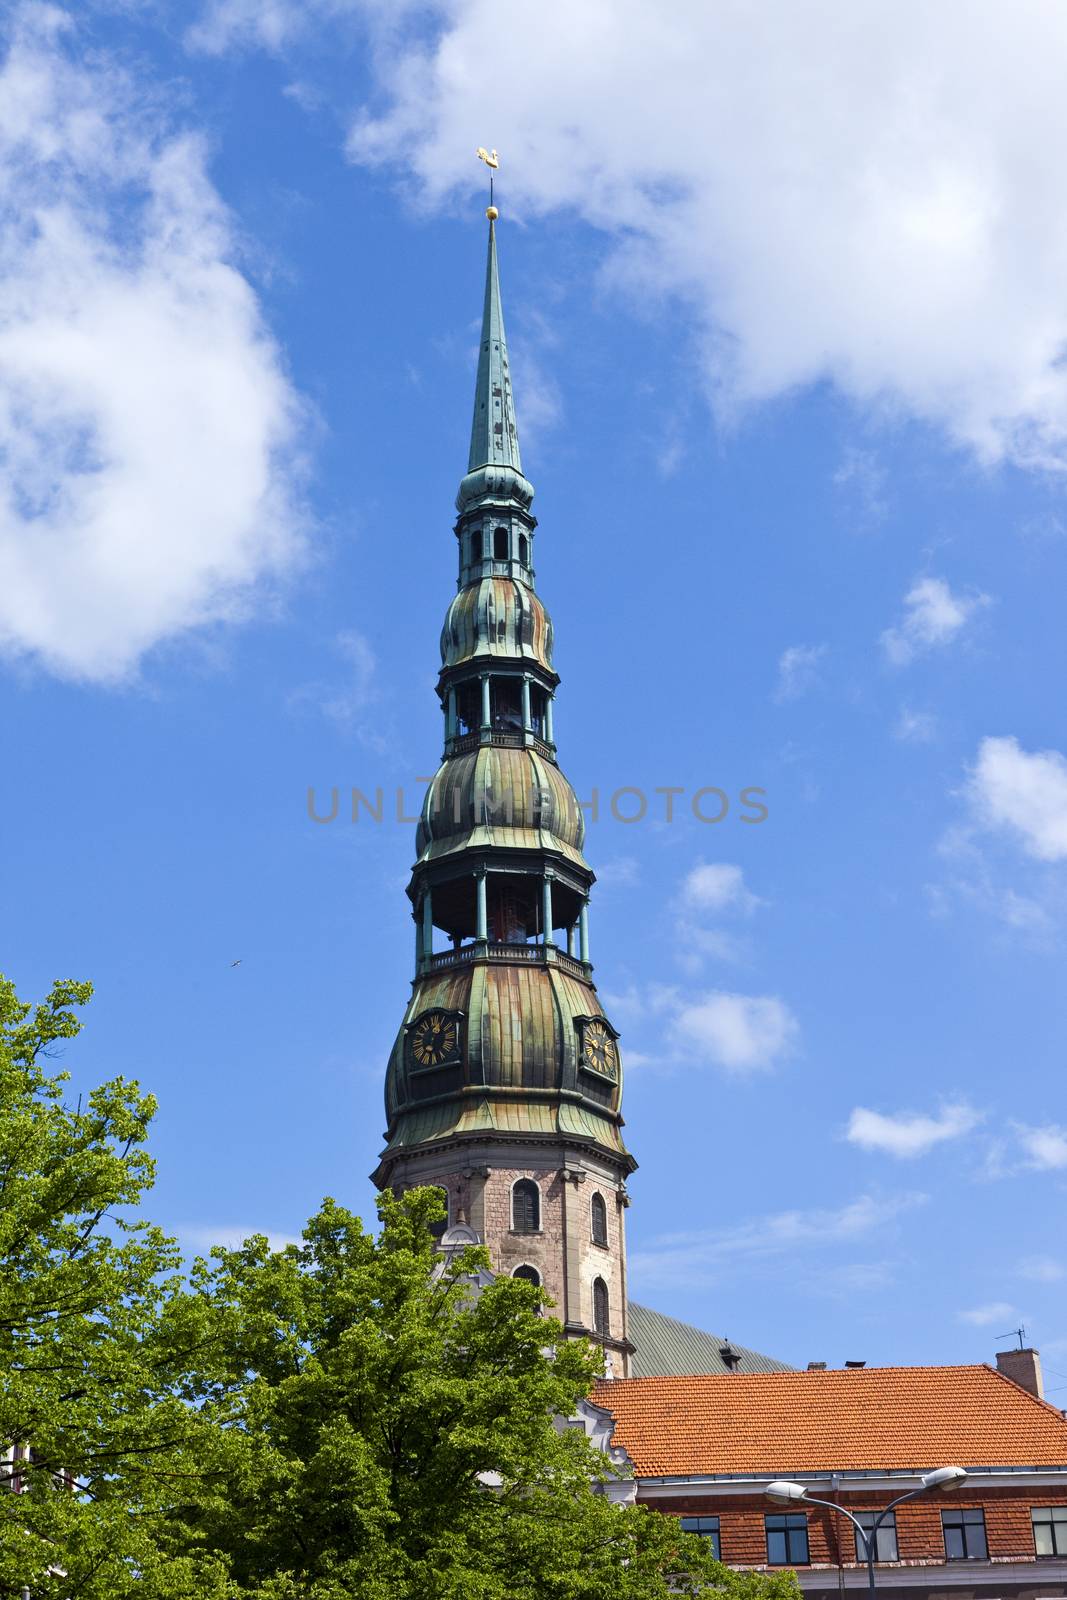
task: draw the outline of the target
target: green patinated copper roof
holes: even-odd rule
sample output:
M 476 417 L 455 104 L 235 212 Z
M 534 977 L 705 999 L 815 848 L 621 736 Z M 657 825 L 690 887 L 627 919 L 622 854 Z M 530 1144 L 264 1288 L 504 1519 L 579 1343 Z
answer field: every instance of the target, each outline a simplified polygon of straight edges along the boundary
M 486 465 L 509 467 L 522 474 L 515 410 L 512 393 L 500 290 L 495 225 L 490 221 L 483 318 L 468 468 L 469 472 Z
M 630 1338 L 635 1347 L 631 1362 L 631 1377 L 689 1376 L 718 1373 L 785 1372 L 795 1370 L 784 1363 L 650 1309 L 631 1300 L 628 1304 Z M 732 1366 L 723 1357 L 721 1351 L 728 1346 L 738 1359 Z
M 433 778 L 425 795 L 415 843 L 420 863 L 439 859 L 461 849 L 497 846 L 556 853 L 589 872 L 582 853 L 585 831 L 583 814 L 572 787 L 557 767 L 533 749 L 484 745 L 461 756 L 447 758 Z
M 618 1116 L 622 1081 L 594 1080 L 580 1068 L 577 1019 L 604 1014 L 592 986 L 557 968 L 534 964 L 483 962 L 419 978 L 389 1062 L 386 1090 L 390 1150 L 437 1139 L 475 1133 L 509 1133 L 531 1137 L 560 1135 L 593 1141 L 623 1153 Z M 406 1025 L 434 1007 L 463 1013 L 462 1063 L 429 1071 L 415 1067 L 408 1054 Z
M 493 576 L 469 585 L 457 594 L 449 608 L 441 634 L 441 658 L 444 669 L 456 667 L 480 656 L 509 657 L 533 663 L 552 673 L 553 630 L 550 618 L 535 592 L 528 586 L 509 577 Z

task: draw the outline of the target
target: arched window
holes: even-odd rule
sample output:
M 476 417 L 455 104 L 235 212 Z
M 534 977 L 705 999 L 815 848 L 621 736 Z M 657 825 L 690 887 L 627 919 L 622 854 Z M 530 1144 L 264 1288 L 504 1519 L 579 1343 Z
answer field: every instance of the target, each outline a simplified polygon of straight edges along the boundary
M 531 1283 L 539 1287 L 541 1283 L 541 1278 L 539 1273 L 536 1268 L 528 1264 L 522 1264 L 515 1269 L 512 1275 L 514 1278 L 523 1280 Z
M 509 531 L 507 527 L 498 526 L 494 529 L 493 542 L 493 554 L 495 560 L 502 561 L 509 559 Z
M 478 565 L 483 559 L 483 535 L 480 528 L 471 530 L 469 537 L 469 564 Z
M 607 1213 L 604 1199 L 600 1193 L 594 1193 L 591 1200 L 591 1234 L 592 1240 L 595 1244 L 606 1247 L 608 1243 L 607 1226 Z
M 609 1303 L 607 1287 L 603 1279 L 598 1277 L 593 1282 L 593 1317 L 594 1331 L 598 1334 L 606 1336 L 610 1334 L 609 1317 Z
M 449 1227 L 449 1193 L 443 1186 L 435 1185 L 430 1185 L 437 1193 L 445 1209 L 445 1215 L 443 1219 L 433 1222 L 429 1225 L 430 1233 L 435 1237 L 440 1238 Z
M 519 541 L 519 558 L 522 565 L 529 566 L 529 541 L 526 533 L 521 533 Z
M 540 1228 L 540 1192 L 536 1183 L 528 1179 L 522 1179 L 515 1183 L 512 1192 L 512 1227 L 515 1232 L 537 1232 Z

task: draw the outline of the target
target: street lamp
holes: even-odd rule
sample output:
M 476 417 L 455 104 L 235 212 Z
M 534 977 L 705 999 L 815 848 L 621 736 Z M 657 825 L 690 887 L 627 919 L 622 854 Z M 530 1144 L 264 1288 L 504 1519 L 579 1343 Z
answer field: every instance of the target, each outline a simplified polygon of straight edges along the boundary
M 878 1532 L 885 1518 L 901 1504 L 914 1499 L 930 1491 L 949 1492 L 959 1487 L 967 1475 L 965 1469 L 957 1466 L 944 1466 L 922 1475 L 919 1486 L 895 1499 L 879 1513 L 870 1529 L 865 1528 L 854 1514 L 839 1504 L 810 1496 L 804 1484 L 789 1480 L 775 1480 L 766 1485 L 764 1493 L 775 1504 L 788 1505 L 802 1503 L 826 1507 L 849 1519 L 853 1524 L 862 1541 L 861 1548 L 865 1553 L 868 1573 L 868 1586 L 871 1597 L 876 1593 L 875 1558 Z

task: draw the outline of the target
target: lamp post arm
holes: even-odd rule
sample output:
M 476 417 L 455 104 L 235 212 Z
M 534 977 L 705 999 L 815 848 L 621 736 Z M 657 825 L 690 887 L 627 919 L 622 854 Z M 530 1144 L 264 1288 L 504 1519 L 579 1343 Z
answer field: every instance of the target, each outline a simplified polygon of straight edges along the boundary
M 835 1502 L 831 1502 L 806 1495 L 804 1503 L 826 1507 L 847 1518 L 854 1526 L 862 1541 L 860 1547 L 865 1554 L 868 1571 L 868 1585 L 871 1596 L 875 1593 L 874 1552 L 876 1547 L 876 1539 L 879 1523 L 869 1532 L 863 1526 L 857 1517 L 845 1507 Z

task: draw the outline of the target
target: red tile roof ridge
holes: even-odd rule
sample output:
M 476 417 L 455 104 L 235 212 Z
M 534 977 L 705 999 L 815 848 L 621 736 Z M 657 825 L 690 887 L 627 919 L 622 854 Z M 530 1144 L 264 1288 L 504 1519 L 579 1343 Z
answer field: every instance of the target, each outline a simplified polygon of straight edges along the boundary
M 989 1363 L 984 1363 L 988 1370 L 997 1377 L 1025 1395 L 1035 1404 L 1052 1413 L 1059 1420 L 1065 1420 L 1067 1416 L 1063 1409 L 1051 1402 L 1035 1395 L 1029 1390 L 1019 1384 L 998 1368 Z

